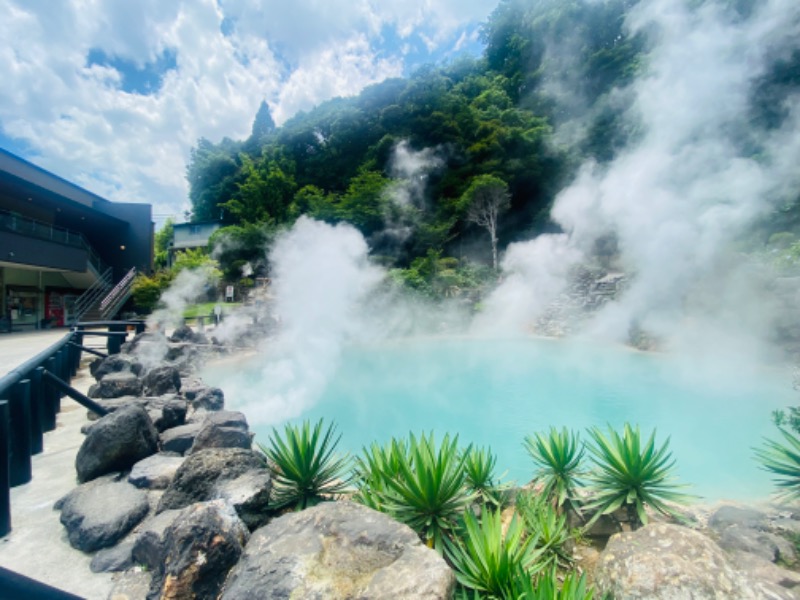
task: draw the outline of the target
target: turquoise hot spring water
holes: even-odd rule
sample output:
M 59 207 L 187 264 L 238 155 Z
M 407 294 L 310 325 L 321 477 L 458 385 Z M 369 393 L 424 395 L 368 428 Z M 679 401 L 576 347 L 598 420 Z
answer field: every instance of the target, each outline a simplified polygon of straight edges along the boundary
M 679 482 L 691 484 L 687 491 L 710 501 L 722 499 L 751 500 L 767 498 L 774 490 L 769 476 L 753 458 L 753 449 L 766 436 L 777 438 L 777 431 L 771 421 L 771 411 L 800 403 L 800 395 L 792 389 L 791 371 L 723 360 L 690 359 L 574 342 L 531 339 L 498 340 L 453 338 L 397 341 L 376 345 L 347 347 L 341 354 L 337 369 L 314 404 L 292 422 L 322 419 L 335 422 L 341 435 L 340 449 L 354 454 L 373 441 L 383 444 L 394 436 L 433 430 L 439 438 L 445 433 L 458 434 L 460 442 L 490 447 L 498 457 L 498 471 L 509 481 L 524 483 L 532 478 L 533 465 L 522 444 L 525 435 L 563 425 L 583 433 L 588 426 L 619 427 L 626 422 L 639 425 L 645 435 L 655 427 L 659 444 L 669 438 L 676 464 L 675 473 Z M 208 383 L 224 388 L 229 409 L 247 411 L 227 389 L 232 378 L 258 388 L 256 365 L 271 358 L 266 354 L 247 361 L 207 367 L 204 377 Z M 256 442 L 266 443 L 273 427 L 255 422 Z

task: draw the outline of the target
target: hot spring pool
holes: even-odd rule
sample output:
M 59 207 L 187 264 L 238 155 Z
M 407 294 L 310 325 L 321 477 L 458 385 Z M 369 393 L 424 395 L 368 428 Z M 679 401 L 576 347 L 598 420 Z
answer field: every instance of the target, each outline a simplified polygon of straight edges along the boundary
M 497 454 L 499 472 L 507 471 L 506 479 L 524 483 L 532 477 L 532 464 L 522 444 L 525 435 L 554 426 L 582 430 L 591 425 L 620 427 L 625 421 L 641 426 L 644 434 L 657 427 L 659 442 L 670 436 L 679 480 L 692 485 L 691 492 L 710 500 L 725 498 L 745 500 L 766 497 L 773 491 L 769 477 L 752 458 L 752 448 L 777 432 L 769 419 L 772 410 L 800 403 L 787 371 L 739 365 L 688 360 L 568 342 L 530 339 L 489 340 L 453 339 L 399 341 L 376 346 L 347 348 L 315 404 L 294 421 L 323 419 L 335 422 L 342 434 L 341 449 L 356 453 L 373 441 L 386 442 L 392 437 L 433 430 L 441 437 L 445 432 L 458 433 L 461 442 L 490 447 Z M 266 443 L 272 427 L 258 424 L 231 391 L 232 380 L 258 387 L 253 363 L 210 367 L 204 375 L 207 382 L 225 389 L 227 408 L 247 413 L 258 441 Z

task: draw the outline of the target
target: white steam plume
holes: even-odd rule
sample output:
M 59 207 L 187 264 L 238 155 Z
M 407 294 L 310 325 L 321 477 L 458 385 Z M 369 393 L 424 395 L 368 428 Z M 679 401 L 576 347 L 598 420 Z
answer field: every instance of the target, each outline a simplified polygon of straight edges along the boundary
M 788 117 L 779 132 L 748 130 L 752 87 L 779 51 L 800 40 L 800 4 L 794 0 L 768 0 L 756 3 L 754 13 L 747 19 L 733 17 L 720 3 L 708 2 L 693 10 L 674 0 L 642 1 L 628 16 L 628 28 L 655 33 L 644 76 L 633 84 L 634 103 L 628 117 L 640 125 L 640 139 L 609 165 L 584 164 L 573 184 L 558 195 L 551 215 L 568 234 L 510 247 L 504 260 L 505 281 L 488 301 L 486 320 L 515 319 L 514 327 L 521 330 L 532 320 L 531 305 L 538 310 L 561 291 L 568 266 L 588 259 L 598 238 L 611 233 L 618 239 L 621 267 L 633 276 L 630 289 L 598 314 L 589 328 L 596 334 L 613 339 L 624 339 L 635 322 L 658 335 L 675 337 L 682 330 L 696 329 L 697 322 L 686 318 L 691 310 L 717 321 L 714 327 L 740 326 L 754 317 L 764 307 L 753 288 L 741 260 L 731 260 L 733 241 L 793 189 L 796 195 L 800 154 L 800 113 L 797 95 L 788 100 Z M 742 151 L 744 138 L 762 151 Z
M 270 261 L 273 266 L 274 310 L 280 322 L 278 337 L 266 340 L 259 351 L 257 379 L 253 380 L 252 365 L 248 366 L 248 376 L 233 372 L 225 375 L 226 379 L 217 383 L 224 389 L 230 405 L 246 412 L 251 423 L 274 424 L 299 415 L 314 403 L 338 365 L 343 346 L 357 335 L 361 322 L 360 305 L 382 280 L 384 272 L 368 263 L 368 247 L 360 233 L 349 225 L 333 226 L 301 217 L 292 229 L 277 239 L 270 254 Z

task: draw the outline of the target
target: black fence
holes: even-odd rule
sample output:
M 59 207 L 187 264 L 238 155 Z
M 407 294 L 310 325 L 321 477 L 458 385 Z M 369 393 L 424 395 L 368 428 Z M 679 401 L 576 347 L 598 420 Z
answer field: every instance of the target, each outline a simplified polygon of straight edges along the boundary
M 86 336 L 99 336 L 107 338 L 106 347 L 109 354 L 117 354 L 130 328 L 138 332 L 145 330 L 141 321 L 104 321 L 80 324 L 55 344 L 0 378 L 0 538 L 11 532 L 10 488 L 28 483 L 33 478 L 31 457 L 44 451 L 44 433 L 54 430 L 62 398 L 67 395 L 94 412 L 103 415 L 106 410 L 70 386 L 69 382 L 77 372 L 83 350 L 102 357 L 106 354 L 82 345 Z M 96 327 L 106 327 L 108 331 L 95 331 Z

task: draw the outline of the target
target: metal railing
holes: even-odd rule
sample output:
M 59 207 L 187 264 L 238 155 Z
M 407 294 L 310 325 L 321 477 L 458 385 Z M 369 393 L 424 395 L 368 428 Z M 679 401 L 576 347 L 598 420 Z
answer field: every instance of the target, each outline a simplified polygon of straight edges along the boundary
M 0 210 L 0 229 L 26 236 L 83 249 L 87 252 L 89 264 L 100 274 L 108 268 L 82 233 L 45 223 L 4 210 Z
M 76 301 L 73 309 L 72 324 L 81 320 L 107 293 L 111 285 L 113 274 L 113 270 L 109 267 Z
M 137 272 L 136 267 L 132 267 L 126 274 L 102 300 L 99 307 L 101 315 L 103 319 L 113 317 L 116 312 L 128 298 Z

